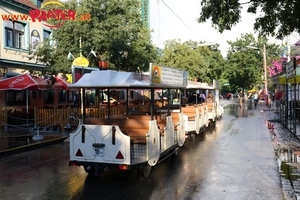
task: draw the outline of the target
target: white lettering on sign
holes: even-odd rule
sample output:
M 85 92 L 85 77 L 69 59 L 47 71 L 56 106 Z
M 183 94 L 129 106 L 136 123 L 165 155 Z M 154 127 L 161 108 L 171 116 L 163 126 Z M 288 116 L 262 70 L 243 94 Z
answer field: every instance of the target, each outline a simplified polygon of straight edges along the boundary
M 13 85 L 19 82 L 22 82 L 24 79 L 24 77 L 19 77 L 21 78 L 18 78 L 10 83 L 8 86 L 11 88 L 12 88 L 15 86 Z

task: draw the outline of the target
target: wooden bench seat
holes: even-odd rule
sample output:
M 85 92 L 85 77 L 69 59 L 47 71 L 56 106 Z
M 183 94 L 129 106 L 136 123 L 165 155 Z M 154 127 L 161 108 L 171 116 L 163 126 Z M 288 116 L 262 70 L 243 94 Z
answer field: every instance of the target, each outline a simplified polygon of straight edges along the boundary
M 151 120 L 151 115 L 145 114 L 138 114 L 130 113 L 130 114 L 126 116 L 130 119 L 140 119 L 147 120 Z
M 191 121 L 195 120 L 196 112 L 196 107 L 192 106 L 185 106 L 187 107 L 182 107 L 182 110 L 183 114 L 187 115 L 188 116 L 188 120 Z
M 174 127 L 174 128 L 176 131 L 179 123 L 179 113 L 177 112 L 171 112 L 170 115 L 172 116 L 172 120 Z
M 156 114 L 158 115 L 155 115 L 153 119 L 157 121 L 157 126 L 160 131 L 161 131 L 160 134 L 163 135 L 163 131 L 165 126 L 166 126 L 166 122 L 165 118 L 161 117 L 161 114 Z M 151 119 L 151 115 L 136 114 L 132 113 L 134 114 L 129 114 L 128 117 L 130 119 L 137 119 L 146 120 L 150 121 Z
M 213 111 L 214 106 L 214 102 L 207 102 L 208 111 L 211 112 Z
M 198 110 L 201 115 L 202 111 L 202 109 L 204 113 L 205 111 L 205 106 L 204 108 L 203 104 L 202 104 L 198 106 Z
M 85 122 L 86 124 L 101 125 L 112 125 L 119 126 L 119 127 L 122 132 L 130 137 L 133 143 L 146 144 L 146 134 L 148 133 L 149 129 L 149 125 L 150 121 L 149 120 L 141 119 L 109 119 L 91 118 L 87 118 Z

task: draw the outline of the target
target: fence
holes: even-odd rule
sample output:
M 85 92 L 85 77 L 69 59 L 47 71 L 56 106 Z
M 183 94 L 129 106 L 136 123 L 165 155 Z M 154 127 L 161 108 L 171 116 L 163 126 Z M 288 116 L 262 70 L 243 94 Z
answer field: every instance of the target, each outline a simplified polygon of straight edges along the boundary
M 79 115 L 83 112 L 79 109 L 69 107 L 67 108 L 63 108 L 59 109 L 55 108 L 51 109 L 40 109 L 34 108 L 34 119 L 29 121 L 33 121 L 33 124 L 40 127 L 46 127 L 55 126 L 60 127 L 61 132 L 64 132 L 64 127 L 68 122 L 69 116 L 70 116 L 75 113 Z M 104 118 L 108 115 L 108 111 L 107 109 L 99 108 L 86 108 L 86 112 L 88 117 L 93 117 Z M 3 128 L 2 129 L 6 126 L 15 126 L 17 125 L 9 124 L 7 122 L 10 117 L 7 110 L 4 110 L 0 111 L 0 128 Z M 122 106 L 118 106 L 116 107 L 111 107 L 110 110 L 110 114 L 113 115 L 119 115 L 124 112 L 124 108 Z
M 0 112 L 0 122 L 3 122 L 1 123 L 0 124 L 0 128 L 4 128 L 4 127 L 7 123 L 7 110 L 3 110 L 1 111 Z
M 35 125 L 39 127 L 59 127 L 60 132 L 64 132 L 64 126 L 68 124 L 68 120 L 71 115 L 75 113 L 80 114 L 82 113 L 80 109 L 68 107 L 66 108 L 56 108 L 50 109 L 52 108 L 42 109 L 34 108 L 34 110 L 30 112 L 31 114 L 29 118 L 27 114 L 27 120 L 26 117 L 26 113 L 22 112 L 21 111 L 22 115 L 16 115 L 12 116 L 12 112 L 5 110 L 0 111 L 0 128 L 4 128 L 6 126 L 16 127 L 20 125 L 21 126 L 31 126 Z M 108 109 L 104 107 L 96 108 L 86 108 L 86 113 L 88 118 L 89 117 L 106 118 L 108 115 Z M 150 112 L 150 103 L 143 104 L 131 105 L 128 109 L 129 112 Z M 110 115 L 121 115 L 127 112 L 127 109 L 125 105 L 119 105 L 115 106 L 110 106 Z M 164 103 L 157 101 L 156 106 L 160 107 L 166 104 L 166 100 Z M 13 119 L 19 123 L 10 123 L 10 119 Z

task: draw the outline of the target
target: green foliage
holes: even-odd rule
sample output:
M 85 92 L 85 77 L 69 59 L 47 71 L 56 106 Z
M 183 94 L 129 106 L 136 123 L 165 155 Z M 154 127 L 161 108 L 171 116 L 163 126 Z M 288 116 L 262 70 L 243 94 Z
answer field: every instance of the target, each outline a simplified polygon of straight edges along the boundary
M 77 21 L 65 21 L 61 27 L 53 30 L 52 38 L 56 43 L 55 47 L 45 44 L 41 44 L 36 52 L 32 52 L 31 58 L 43 63 L 47 65 L 47 71 L 56 72 L 71 73 L 72 60 L 66 59 L 70 51 L 75 57 L 79 57 L 81 52 L 83 56 L 87 57 L 90 62 L 90 67 L 98 67 L 99 61 L 108 61 L 110 69 L 126 71 L 134 71 L 138 70 L 147 71 L 149 67 L 149 62 L 153 62 L 156 57 L 156 49 L 151 43 L 151 39 L 150 32 L 141 20 L 141 15 L 139 9 L 140 0 L 123 1 L 113 0 L 109 1 L 103 0 L 70 0 L 64 3 L 64 9 L 71 9 L 76 10 Z M 96 52 L 97 58 L 90 54 L 91 50 Z M 79 42 L 80 37 L 82 44 L 81 50 Z
M 282 0 L 250 0 L 241 4 L 239 0 L 213 0 L 215 1 L 202 0 L 201 4 L 202 10 L 200 16 L 198 20 L 200 23 L 205 22 L 209 19 L 211 19 L 213 26 L 221 33 L 225 30 L 229 30 L 241 20 L 241 10 L 243 6 L 249 5 L 247 12 L 250 13 L 260 13 L 259 17 L 256 18 L 254 26 L 254 30 L 258 31 L 262 36 L 269 36 L 267 35 L 276 36 L 280 39 L 290 34 L 295 31 L 296 32 L 300 32 L 300 23 L 299 19 L 300 11 L 299 9 L 300 5 L 300 1 Z
M 266 55 L 267 66 L 271 66 L 271 60 L 277 60 L 279 57 L 273 54 L 278 54 L 280 50 L 278 46 L 273 44 L 268 44 L 266 43 L 268 42 L 266 38 L 259 38 L 257 41 L 252 34 L 242 34 L 240 39 L 238 39 L 235 41 L 228 41 L 231 47 L 228 52 L 227 58 L 228 66 L 224 71 L 224 77 L 228 80 L 231 87 L 235 89 L 240 88 L 247 89 L 251 89 L 256 86 L 264 84 L 264 66 L 263 47 L 265 43 L 267 51 Z M 266 80 L 270 80 L 268 76 Z M 267 72 L 267 76 L 270 74 Z
M 183 43 L 179 40 L 170 40 L 165 42 L 165 46 L 163 50 L 161 55 L 158 60 L 159 64 L 165 65 L 171 67 L 188 71 L 190 80 L 194 80 L 196 79 L 200 82 L 212 82 L 213 79 L 219 80 L 222 75 L 222 71 L 225 64 L 225 60 L 220 53 L 215 47 L 201 46 L 200 43 L 193 41 L 188 41 Z

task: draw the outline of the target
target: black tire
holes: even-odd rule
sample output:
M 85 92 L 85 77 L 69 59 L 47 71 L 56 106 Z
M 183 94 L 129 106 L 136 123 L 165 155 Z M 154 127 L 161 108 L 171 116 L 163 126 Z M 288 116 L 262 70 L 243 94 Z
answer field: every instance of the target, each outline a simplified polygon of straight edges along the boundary
M 178 156 L 179 152 L 179 147 L 178 147 L 174 149 L 174 154 L 173 154 L 175 157 Z
M 75 131 L 78 127 L 79 123 L 77 122 L 79 121 L 73 118 L 72 119 L 71 117 L 70 122 L 71 131 Z
M 83 166 L 85 171 L 89 174 L 94 174 L 94 168 L 92 166 L 88 165 L 87 166 Z
M 139 176 L 143 178 L 147 178 L 151 173 L 152 171 L 152 166 L 148 165 L 147 166 L 143 166 L 139 168 L 138 169 Z

